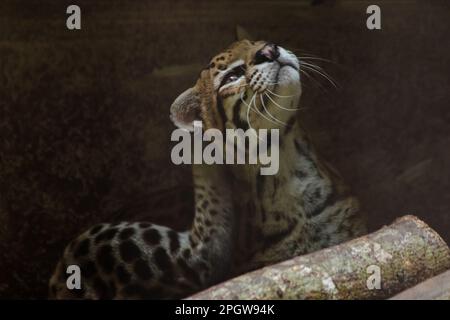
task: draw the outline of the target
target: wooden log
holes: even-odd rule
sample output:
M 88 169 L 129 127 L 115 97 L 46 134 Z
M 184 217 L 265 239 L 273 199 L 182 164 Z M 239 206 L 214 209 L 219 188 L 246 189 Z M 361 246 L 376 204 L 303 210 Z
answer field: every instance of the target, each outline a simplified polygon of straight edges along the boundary
M 441 299 L 450 300 L 450 270 L 425 281 L 394 296 L 389 300 L 439 300 Z
M 384 227 L 376 232 L 350 241 L 342 244 L 289 260 L 251 272 L 217 285 L 190 297 L 187 299 L 385 299 L 391 296 L 444 271 L 450 269 L 450 249 L 437 233 L 415 216 L 406 216 L 396 220 L 393 224 Z M 380 275 L 380 286 L 377 286 L 376 276 Z

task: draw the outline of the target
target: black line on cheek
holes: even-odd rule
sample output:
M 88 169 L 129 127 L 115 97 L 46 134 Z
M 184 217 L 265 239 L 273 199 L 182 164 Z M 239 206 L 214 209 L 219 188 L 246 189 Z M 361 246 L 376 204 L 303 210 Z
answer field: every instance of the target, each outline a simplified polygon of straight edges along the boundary
M 222 123 L 225 127 L 226 120 L 227 120 L 224 108 L 221 97 L 218 94 L 216 98 L 217 100 L 217 106 L 222 122 Z
M 241 101 L 243 100 L 245 101 L 247 97 L 247 93 L 245 93 L 242 98 L 242 99 L 239 98 L 235 103 L 233 107 L 233 122 L 236 126 L 236 127 L 244 130 L 245 132 L 249 127 L 248 122 L 241 120 L 240 116 L 241 108 L 243 102 Z

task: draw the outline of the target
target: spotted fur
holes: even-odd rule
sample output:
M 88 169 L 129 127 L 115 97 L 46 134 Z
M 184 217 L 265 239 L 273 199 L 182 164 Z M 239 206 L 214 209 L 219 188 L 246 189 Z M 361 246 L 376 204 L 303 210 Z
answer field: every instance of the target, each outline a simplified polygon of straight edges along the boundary
M 237 274 L 348 240 L 365 233 L 365 226 L 358 202 L 337 172 L 318 156 L 306 134 L 299 124 L 299 116 L 294 110 L 298 105 L 302 90 L 300 77 L 301 63 L 292 53 L 280 47 L 262 41 L 254 42 L 244 40 L 235 43 L 214 58 L 202 72 L 195 86 L 187 90 L 176 99 L 171 108 L 171 119 L 177 126 L 191 130 L 193 121 L 201 120 L 205 128 L 280 129 L 280 158 L 279 173 L 271 176 L 260 176 L 260 165 L 193 166 L 196 202 L 195 217 L 191 230 L 179 233 L 165 227 L 144 223 L 105 224 L 94 226 L 76 239 L 67 247 L 50 282 L 50 297 L 59 298 L 121 299 L 126 298 L 179 298 Z M 66 267 L 74 263 L 82 267 L 82 290 L 68 290 L 66 286 Z
M 178 232 L 166 227 L 144 222 L 109 224 L 105 223 L 93 226 L 68 245 L 62 258 L 59 262 L 49 284 L 50 298 L 69 299 L 135 299 L 180 298 L 210 285 L 222 279 L 229 272 L 233 239 L 234 214 L 231 209 L 231 199 L 228 195 L 230 189 L 220 168 L 196 166 L 193 171 L 196 182 L 195 193 L 197 214 L 191 230 L 184 232 Z M 79 265 L 81 272 L 81 289 L 68 289 L 66 285 L 68 275 L 66 271 L 69 265 Z M 202 178 L 208 176 L 208 181 Z

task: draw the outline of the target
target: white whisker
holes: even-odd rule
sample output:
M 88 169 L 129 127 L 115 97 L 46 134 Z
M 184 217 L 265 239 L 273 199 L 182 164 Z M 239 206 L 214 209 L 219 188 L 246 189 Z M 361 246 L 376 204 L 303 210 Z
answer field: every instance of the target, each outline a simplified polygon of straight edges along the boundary
M 243 100 L 241 98 L 241 102 L 242 101 L 253 111 L 265 119 L 275 124 L 277 123 L 275 122 L 266 116 L 260 111 L 258 109 L 256 105 L 256 99 L 254 99 L 257 95 L 258 93 L 256 92 L 253 96 L 250 102 L 250 104 L 248 104 Z M 251 106 L 252 102 L 255 108 L 252 108 Z
M 290 98 L 294 96 L 295 95 L 280 95 L 273 92 L 268 89 L 265 90 L 269 91 L 272 95 L 282 98 Z
M 298 59 L 303 60 L 317 60 L 326 62 L 336 64 L 335 62 L 330 60 L 318 57 L 312 56 L 297 56 Z
M 302 67 L 301 72 L 305 74 L 309 80 L 313 81 L 314 83 L 315 84 L 321 89 L 325 91 L 327 91 L 327 88 L 326 88 L 317 80 L 306 71 L 305 71 Z
M 303 63 L 303 68 L 305 68 L 320 75 L 330 82 L 335 88 L 338 88 L 338 86 L 331 76 L 330 76 L 325 72 L 313 67 L 313 66 L 309 64 Z M 318 68 L 320 68 L 319 66 Z
M 301 108 L 287 108 L 283 107 L 279 104 L 273 100 L 269 93 L 265 93 L 266 96 L 271 100 L 274 105 L 283 110 L 294 112 L 295 111 L 303 109 Z M 273 94 L 271 91 L 267 91 L 269 92 Z
M 284 126 L 288 125 L 286 123 L 281 121 L 273 116 L 266 107 L 264 101 L 263 95 L 260 95 L 260 100 L 263 107 L 263 108 L 268 115 L 278 123 L 284 125 Z
M 241 93 L 241 100 L 247 107 L 246 117 L 247 123 L 248 124 L 250 129 L 252 129 L 252 131 L 258 139 L 262 141 L 260 137 L 258 137 L 258 136 L 255 129 L 252 126 L 250 120 L 250 115 L 249 117 L 250 110 L 252 110 L 254 111 L 251 107 L 252 102 L 256 96 L 256 94 L 255 92 L 250 100 L 250 103 L 248 104 L 243 100 L 243 96 Z
M 249 128 L 256 131 L 252 126 L 250 120 L 249 114 L 251 109 L 252 109 L 251 106 L 252 102 L 256 96 L 256 92 L 252 97 L 250 101 L 250 104 L 248 104 L 246 116 L 248 125 L 249 125 Z M 257 137 L 257 134 L 256 135 Z

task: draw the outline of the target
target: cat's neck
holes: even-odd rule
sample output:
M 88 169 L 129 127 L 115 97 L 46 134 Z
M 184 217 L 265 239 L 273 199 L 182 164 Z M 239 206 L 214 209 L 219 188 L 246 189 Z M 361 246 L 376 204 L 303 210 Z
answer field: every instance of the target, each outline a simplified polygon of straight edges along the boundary
M 234 244 L 235 234 L 235 212 L 231 195 L 232 191 L 229 181 L 229 177 L 226 168 L 222 165 L 193 165 L 193 174 L 195 197 L 195 216 L 191 229 L 187 231 L 192 249 L 205 259 L 209 261 L 214 274 L 211 278 L 213 282 L 220 279 L 229 269 L 232 258 L 232 249 Z
M 235 182 L 245 184 L 253 184 L 258 180 L 261 175 L 265 177 L 277 176 L 279 177 L 293 171 L 298 167 L 307 163 L 311 165 L 307 170 L 312 174 L 319 175 L 320 160 L 318 155 L 311 143 L 307 134 L 298 121 L 297 116 L 292 116 L 284 127 L 272 128 L 270 130 L 277 129 L 279 139 L 277 143 L 272 142 L 268 144 L 268 155 L 273 156 L 275 151 L 276 157 L 271 158 L 273 162 L 277 162 L 277 165 L 270 163 L 269 165 L 255 164 L 234 165 L 230 166 L 230 171 L 234 178 Z M 278 170 L 273 174 L 262 174 L 262 167 L 278 167 Z M 277 152 L 274 148 L 278 148 Z

